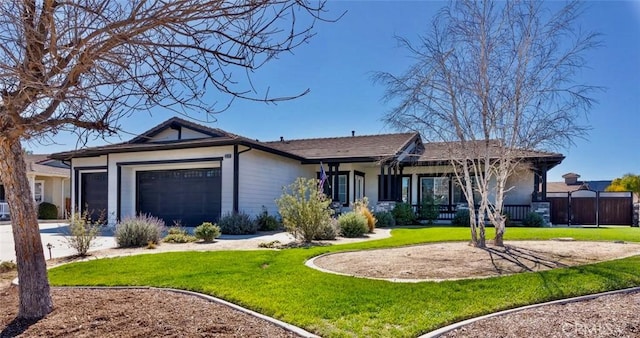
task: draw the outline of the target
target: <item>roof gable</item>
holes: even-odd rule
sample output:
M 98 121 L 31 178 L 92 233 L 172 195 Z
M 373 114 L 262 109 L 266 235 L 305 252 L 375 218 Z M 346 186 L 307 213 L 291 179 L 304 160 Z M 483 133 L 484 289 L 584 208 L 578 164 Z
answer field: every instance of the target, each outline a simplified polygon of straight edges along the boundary
M 210 138 L 230 137 L 231 135 L 228 133 L 219 129 L 211 128 L 188 121 L 177 117 L 174 117 L 139 135 L 128 142 L 129 144 L 152 143 L 161 143 Z

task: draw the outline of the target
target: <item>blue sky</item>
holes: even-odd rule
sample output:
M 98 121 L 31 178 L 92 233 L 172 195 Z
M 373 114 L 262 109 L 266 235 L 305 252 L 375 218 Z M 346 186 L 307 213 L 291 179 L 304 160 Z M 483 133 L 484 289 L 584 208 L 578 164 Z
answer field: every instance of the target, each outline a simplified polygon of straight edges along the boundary
M 272 95 L 294 95 L 308 88 L 312 91 L 304 97 L 274 105 L 260 103 L 235 101 L 231 108 L 216 116 L 217 122 L 208 125 L 262 141 L 279 139 L 280 135 L 288 139 L 339 136 L 349 136 L 354 129 L 357 135 L 395 132 L 383 124 L 381 118 L 391 107 L 380 101 L 385 89 L 372 83 L 371 73 L 379 70 L 399 74 L 412 62 L 407 51 L 397 46 L 394 35 L 414 38 L 426 32 L 433 16 L 444 3 L 432 1 L 329 1 L 330 15 L 347 12 L 337 23 L 319 23 L 316 28 L 316 36 L 291 54 L 283 55 L 257 71 L 253 78 L 254 84 L 259 92 L 264 93 L 268 87 Z M 594 94 L 598 102 L 588 116 L 588 122 L 593 128 L 584 140 L 578 139 L 575 146 L 560 151 L 567 157 L 561 165 L 549 172 L 550 181 L 561 181 L 563 173 L 576 172 L 585 180 L 608 180 L 629 172 L 640 173 L 640 2 L 624 1 L 587 2 L 586 10 L 580 21 L 583 28 L 600 32 L 604 46 L 588 54 L 590 68 L 579 74 L 585 83 L 606 87 L 606 91 Z M 111 138 L 108 142 L 125 141 L 167 119 L 174 114 L 160 110 L 149 112 L 140 112 L 120 122 L 130 135 L 122 134 L 121 139 Z M 70 150 L 76 148 L 76 140 L 69 135 L 60 134 L 54 139 L 57 143 L 48 146 L 29 144 L 24 145 L 38 154 Z M 106 144 L 104 139 L 90 141 L 91 146 Z M 219 94 L 213 91 L 209 95 L 213 101 Z

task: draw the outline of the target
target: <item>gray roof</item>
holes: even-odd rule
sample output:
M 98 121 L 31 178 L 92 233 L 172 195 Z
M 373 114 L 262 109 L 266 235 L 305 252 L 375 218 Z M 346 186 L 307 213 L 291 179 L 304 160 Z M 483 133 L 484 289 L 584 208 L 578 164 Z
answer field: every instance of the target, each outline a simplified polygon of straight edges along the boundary
M 419 138 L 419 134 L 415 133 L 398 133 L 396 134 L 386 134 L 343 137 L 321 138 L 286 140 L 270 142 L 266 142 L 267 145 L 273 148 L 288 152 L 311 160 L 340 159 L 363 159 L 365 158 L 377 160 L 394 156 L 399 154 L 410 144 Z
M 75 157 L 87 157 L 115 153 L 176 149 L 229 145 L 242 145 L 302 161 L 304 163 L 316 163 L 322 161 L 359 162 L 391 159 L 400 154 L 411 145 L 416 144 L 416 149 L 411 156 L 404 160 L 425 164 L 432 162 L 445 161 L 449 158 L 448 153 L 449 149 L 464 149 L 454 143 L 429 143 L 422 145 L 421 135 L 417 132 L 340 137 L 300 139 L 262 142 L 224 131 L 216 128 L 212 128 L 174 117 L 147 131 L 127 142 L 109 145 L 53 154 L 51 158 L 61 160 L 68 160 Z M 199 132 L 207 136 L 202 138 L 168 141 L 152 141 L 154 136 L 166 129 L 175 129 L 185 127 Z M 561 162 L 564 158 L 561 154 L 536 151 L 521 150 L 520 154 L 523 158 L 541 160 L 550 164 L 549 168 Z

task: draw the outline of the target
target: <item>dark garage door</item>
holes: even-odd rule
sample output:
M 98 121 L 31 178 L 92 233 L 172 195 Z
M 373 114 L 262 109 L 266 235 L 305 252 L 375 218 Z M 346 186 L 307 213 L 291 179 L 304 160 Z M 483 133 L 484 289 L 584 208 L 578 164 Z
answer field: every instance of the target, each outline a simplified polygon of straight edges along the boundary
M 183 226 L 197 226 L 203 222 L 216 222 L 219 218 L 221 210 L 221 168 L 210 168 L 206 169 L 171 170 L 161 171 L 137 171 L 137 212 L 149 214 L 163 219 L 168 227 L 173 225 L 174 221 L 180 221 Z
M 102 213 L 106 221 L 106 216 L 108 205 L 108 177 L 107 172 L 99 172 L 95 173 L 81 173 L 81 207 L 82 212 L 88 211 L 92 220 L 97 220 Z

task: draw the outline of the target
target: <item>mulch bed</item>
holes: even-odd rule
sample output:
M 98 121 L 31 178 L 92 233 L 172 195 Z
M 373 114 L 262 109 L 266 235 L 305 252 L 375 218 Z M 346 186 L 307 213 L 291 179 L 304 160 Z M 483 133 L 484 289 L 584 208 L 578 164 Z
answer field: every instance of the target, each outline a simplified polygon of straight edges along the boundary
M 34 323 L 15 321 L 18 305 L 18 287 L 10 287 L 0 291 L 0 337 L 66 337 L 70 336 L 77 337 L 297 337 L 299 336 L 271 323 L 223 305 L 196 297 L 161 290 L 145 289 L 132 290 L 112 289 L 52 288 L 52 295 L 55 308 L 47 317 Z

